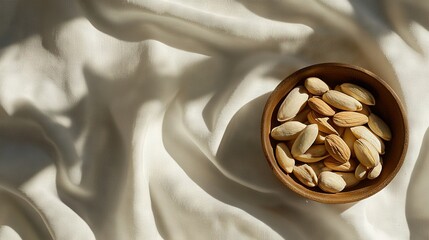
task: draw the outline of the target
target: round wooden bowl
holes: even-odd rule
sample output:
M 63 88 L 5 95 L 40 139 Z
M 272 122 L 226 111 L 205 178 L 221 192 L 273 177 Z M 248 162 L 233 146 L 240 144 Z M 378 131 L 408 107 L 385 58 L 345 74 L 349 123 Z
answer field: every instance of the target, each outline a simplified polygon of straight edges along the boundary
M 309 199 L 324 203 L 347 203 L 357 201 L 368 197 L 376 193 L 385 187 L 394 177 L 401 167 L 406 153 L 408 142 L 408 136 L 407 121 L 404 109 L 398 97 L 388 85 L 381 79 L 373 73 L 363 68 L 351 65 L 338 63 L 324 63 L 306 67 L 295 72 L 282 81 L 271 94 L 266 103 L 262 118 L 262 140 L 263 150 L 267 160 L 274 173 L 280 181 L 290 189 L 300 195 Z M 280 125 L 276 118 L 279 107 L 285 97 L 293 87 L 304 84 L 305 79 L 309 77 L 318 77 L 332 87 L 345 82 L 355 83 L 369 90 L 374 96 L 376 101 L 376 105 L 372 107 L 374 112 L 384 120 L 390 127 L 392 131 L 392 140 L 386 143 L 385 155 L 383 155 L 383 170 L 378 178 L 371 180 L 365 179 L 356 186 L 338 193 L 332 194 L 321 191 L 318 187 L 310 188 L 303 185 L 292 174 L 288 174 L 280 168 L 275 158 L 275 147 L 279 141 L 270 138 L 270 132 L 272 128 Z

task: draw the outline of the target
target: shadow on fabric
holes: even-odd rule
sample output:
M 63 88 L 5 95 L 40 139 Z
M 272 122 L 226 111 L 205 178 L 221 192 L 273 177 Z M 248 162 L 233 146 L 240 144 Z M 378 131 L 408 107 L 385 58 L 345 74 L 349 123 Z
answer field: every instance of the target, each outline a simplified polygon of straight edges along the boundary
M 423 239 L 429 239 L 429 209 L 427 205 L 429 202 L 429 153 L 429 127 L 426 131 L 414 169 L 412 173 L 412 176 L 408 186 L 406 202 L 406 215 L 408 224 L 410 231 L 410 239 L 414 240 Z
M 196 183 L 208 194 L 226 204 L 240 208 L 249 214 L 262 221 L 286 239 L 357 239 L 357 234 L 353 228 L 343 222 L 339 213 L 333 212 L 328 205 L 321 204 L 307 200 L 290 191 L 277 180 L 268 165 L 262 152 L 260 137 L 260 126 L 262 110 L 269 94 L 265 94 L 244 105 L 233 117 L 229 122 L 216 155 L 211 155 L 205 146 L 186 132 L 186 128 L 183 124 L 179 106 L 170 106 L 165 115 L 163 126 L 163 139 L 165 147 L 168 152 L 192 180 Z M 157 224 L 163 224 L 163 220 L 159 219 L 162 214 L 156 212 L 162 210 L 161 206 L 157 206 L 157 202 L 151 202 L 154 206 L 154 215 L 157 220 Z M 318 226 L 311 231 L 302 227 L 311 225 Z M 159 226 L 158 229 L 166 231 L 167 226 Z M 169 233 L 165 232 L 161 234 L 168 237 Z M 336 228 L 341 222 L 342 228 Z

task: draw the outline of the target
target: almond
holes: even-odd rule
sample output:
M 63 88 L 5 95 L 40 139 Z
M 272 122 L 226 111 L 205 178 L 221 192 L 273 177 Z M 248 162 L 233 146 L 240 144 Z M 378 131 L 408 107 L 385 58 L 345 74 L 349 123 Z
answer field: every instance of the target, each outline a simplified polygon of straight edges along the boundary
M 316 174 L 312 168 L 306 164 L 305 164 L 298 166 L 294 166 L 293 173 L 294 175 L 300 182 L 309 187 L 314 187 L 317 185 L 318 181 Z
M 316 124 L 310 124 L 312 125 L 308 125 L 304 130 L 303 129 L 296 139 L 292 146 L 291 152 L 293 156 L 304 154 L 311 146 L 314 142 L 317 136 L 318 132 L 318 128 Z
M 333 117 L 333 121 L 335 125 L 342 127 L 348 127 L 359 126 L 367 123 L 369 118 L 365 115 L 360 113 L 348 111 L 342 111 L 344 112 L 339 112 L 334 115 Z
M 280 144 L 277 144 L 275 153 L 277 161 L 279 165 L 282 169 L 288 173 L 291 173 L 293 170 L 295 163 L 295 161 L 290 152 L 290 151 L 286 145 L 287 144 L 282 143 L 278 143 Z
M 304 86 L 298 86 L 291 90 L 286 97 L 282 103 L 279 109 L 277 117 L 277 120 L 281 122 L 289 120 L 296 116 L 305 106 L 307 101 L 309 97 L 308 93 Z
M 318 186 L 324 191 L 330 193 L 336 193 L 341 191 L 346 187 L 346 183 L 343 178 L 339 175 L 333 172 L 326 171 L 321 173 L 320 172 Z
M 383 166 L 380 154 L 385 154 L 385 144 L 383 140 L 391 141 L 392 133 L 388 125 L 379 117 L 371 112 L 371 106 L 376 104 L 374 95 L 366 89 L 351 83 L 345 83 L 335 86 L 334 90 L 330 90 L 329 86 L 318 77 L 310 77 L 305 80 L 303 85 L 296 86 L 283 98 L 276 116 L 280 124 L 271 129 L 271 138 L 276 142 L 275 155 L 278 166 L 287 174 L 293 174 L 296 181 L 307 187 L 313 187 L 318 186 L 320 190 L 329 193 L 337 193 L 357 185 L 362 180 L 367 178 L 370 180 L 380 176 Z
M 392 137 L 392 135 L 390 129 L 386 123 L 379 117 L 376 115 L 372 113 L 371 113 L 368 118 L 369 118 L 368 125 L 371 130 L 377 135 L 381 138 L 387 141 L 390 141 Z
M 305 106 L 304 109 L 303 109 L 299 112 L 298 113 L 296 116 L 289 120 L 290 121 L 297 121 L 303 123 L 305 123 L 307 120 L 307 116 L 308 114 L 311 110 L 312 109 L 307 106 Z
M 320 79 L 316 77 L 311 77 L 306 79 L 304 84 L 306 88 L 308 91 L 309 92 L 314 95 L 321 95 L 329 90 L 329 88 L 327 84 Z
M 356 178 L 354 173 L 348 172 L 337 172 L 335 173 L 341 176 L 346 183 L 346 187 L 344 188 L 350 188 L 357 185 L 360 181 L 360 180 Z
M 326 134 L 320 131 L 319 131 L 315 141 L 316 144 L 323 144 L 325 140 Z
M 380 174 L 382 170 L 382 160 L 380 160 L 379 164 L 373 168 L 368 170 L 368 173 L 367 178 L 369 179 L 373 179 L 377 178 Z
M 384 154 L 385 152 L 385 145 L 382 139 L 381 139 L 371 131 L 371 130 L 364 126 L 358 126 L 350 128 L 350 130 L 354 136 L 358 139 L 361 138 L 366 140 L 372 144 L 376 149 L 379 154 Z
M 356 112 L 366 115 L 367 116 L 369 116 L 371 114 L 371 110 L 370 109 L 367 105 L 363 104 L 362 106 L 362 110 Z
M 301 131 L 306 127 L 306 125 L 300 122 L 296 121 L 288 121 L 272 129 L 271 134 L 272 137 L 277 140 L 281 140 L 283 141 L 290 140 L 296 138 Z
M 355 170 L 358 164 L 356 160 L 352 159 L 348 159 L 350 160 L 346 162 L 340 162 L 338 161 L 332 157 L 327 157 L 329 158 L 325 158 L 323 162 L 326 167 L 335 171 L 346 172 L 351 172 Z
M 326 136 L 325 142 L 325 146 L 327 150 L 332 157 L 338 161 L 343 163 L 348 161 L 350 158 L 351 153 L 349 148 L 342 138 L 334 134 L 333 134 Z
M 346 128 L 345 127 L 341 127 L 334 124 L 332 120 L 330 120 L 332 119 L 328 120 L 328 123 L 332 124 L 330 125 L 334 127 L 338 134 L 337 135 L 342 137 L 343 134 Z
M 308 165 L 315 171 L 317 177 L 318 176 L 319 176 L 321 172 L 328 171 L 332 171 L 332 170 L 328 168 L 324 165 L 322 161 L 318 161 L 320 162 L 309 163 Z
M 356 179 L 361 180 L 365 179 L 366 178 L 368 174 L 368 170 L 364 165 L 360 164 L 359 164 L 355 170 L 355 175 Z
M 350 128 L 347 128 L 344 133 L 342 137 L 344 141 L 347 145 L 349 148 L 351 152 L 351 156 L 354 156 L 354 151 L 353 147 L 354 143 L 357 139 L 352 132 Z
M 312 97 L 308 100 L 308 104 L 311 109 L 320 114 L 326 116 L 332 116 L 335 114 L 335 110 L 331 107 L 325 102 L 322 99 L 314 97 Z
M 317 124 L 318 127 L 320 131 L 329 134 L 338 134 L 338 133 L 334 127 L 327 121 L 329 121 L 329 117 L 324 117 L 313 111 L 311 111 L 308 115 L 308 121 L 313 124 Z
M 367 105 L 375 105 L 375 99 L 373 95 L 367 90 L 364 88 L 354 84 L 350 83 L 345 83 L 340 85 L 341 91 L 348 95 Z
M 361 164 L 367 168 L 372 168 L 376 166 L 379 162 L 379 155 L 377 151 L 373 145 L 371 143 L 364 139 L 359 139 L 355 141 L 354 146 L 354 151 L 357 158 Z
M 340 85 L 336 85 L 334 88 L 334 90 L 341 92 L 342 92 Z
M 329 156 L 329 155 L 324 145 L 312 145 L 304 154 L 296 155 L 295 157 L 296 159 L 306 163 L 311 163 L 319 161 Z
M 341 92 L 334 90 L 329 90 L 329 91 L 324 94 L 323 94 L 322 98 L 325 102 L 334 107 L 342 110 L 353 111 L 357 111 L 362 110 L 362 105 L 360 102 L 353 98 Z

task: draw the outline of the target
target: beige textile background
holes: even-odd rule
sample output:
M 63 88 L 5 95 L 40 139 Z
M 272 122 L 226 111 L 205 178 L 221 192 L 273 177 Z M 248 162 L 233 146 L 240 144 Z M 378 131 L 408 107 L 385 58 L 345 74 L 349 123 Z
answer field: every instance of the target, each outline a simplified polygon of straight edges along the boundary
M 118 240 L 133 239 L 428 239 L 429 235 L 429 94 L 429 1 L 395 0 L 384 1 L 304 0 L 127 0 L 0 0 L 0 102 L 9 116 L 0 119 L 0 239 L 85 239 Z M 259 136 L 260 116 L 267 96 L 284 77 L 300 68 L 320 62 L 343 62 L 362 66 L 384 78 L 403 100 L 409 118 L 410 144 L 403 168 L 387 188 L 370 198 L 353 204 L 327 205 L 306 200 L 289 191 L 275 179 L 263 157 Z

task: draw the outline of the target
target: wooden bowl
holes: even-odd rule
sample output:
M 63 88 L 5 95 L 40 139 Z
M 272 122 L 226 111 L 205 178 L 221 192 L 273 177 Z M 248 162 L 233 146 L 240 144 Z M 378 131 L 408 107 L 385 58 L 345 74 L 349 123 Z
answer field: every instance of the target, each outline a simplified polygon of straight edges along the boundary
M 309 199 L 324 203 L 347 203 L 357 201 L 368 197 L 376 193 L 385 187 L 394 177 L 401 167 L 406 153 L 408 142 L 408 136 L 407 121 L 404 109 L 398 97 L 388 85 L 381 79 L 373 73 L 363 68 L 351 65 L 338 63 L 324 63 L 306 67 L 295 72 L 282 81 L 271 94 L 266 103 L 262 118 L 262 140 L 263 150 L 267 160 L 274 173 L 280 181 L 290 189 L 300 195 Z M 350 82 L 361 86 L 369 90 L 374 96 L 376 100 L 376 105 L 372 108 L 374 113 L 380 116 L 390 127 L 392 131 L 392 140 L 386 143 L 385 155 L 383 155 L 383 170 L 378 178 L 371 180 L 365 179 L 356 186 L 339 193 L 332 194 L 321 191 L 318 187 L 310 188 L 303 185 L 297 180 L 293 174 L 288 174 L 280 168 L 275 158 L 275 147 L 278 142 L 270 137 L 270 132 L 272 128 L 280 125 L 276 117 L 280 105 L 285 97 L 293 87 L 304 84 L 304 80 L 309 77 L 318 77 L 332 87 L 345 82 Z

